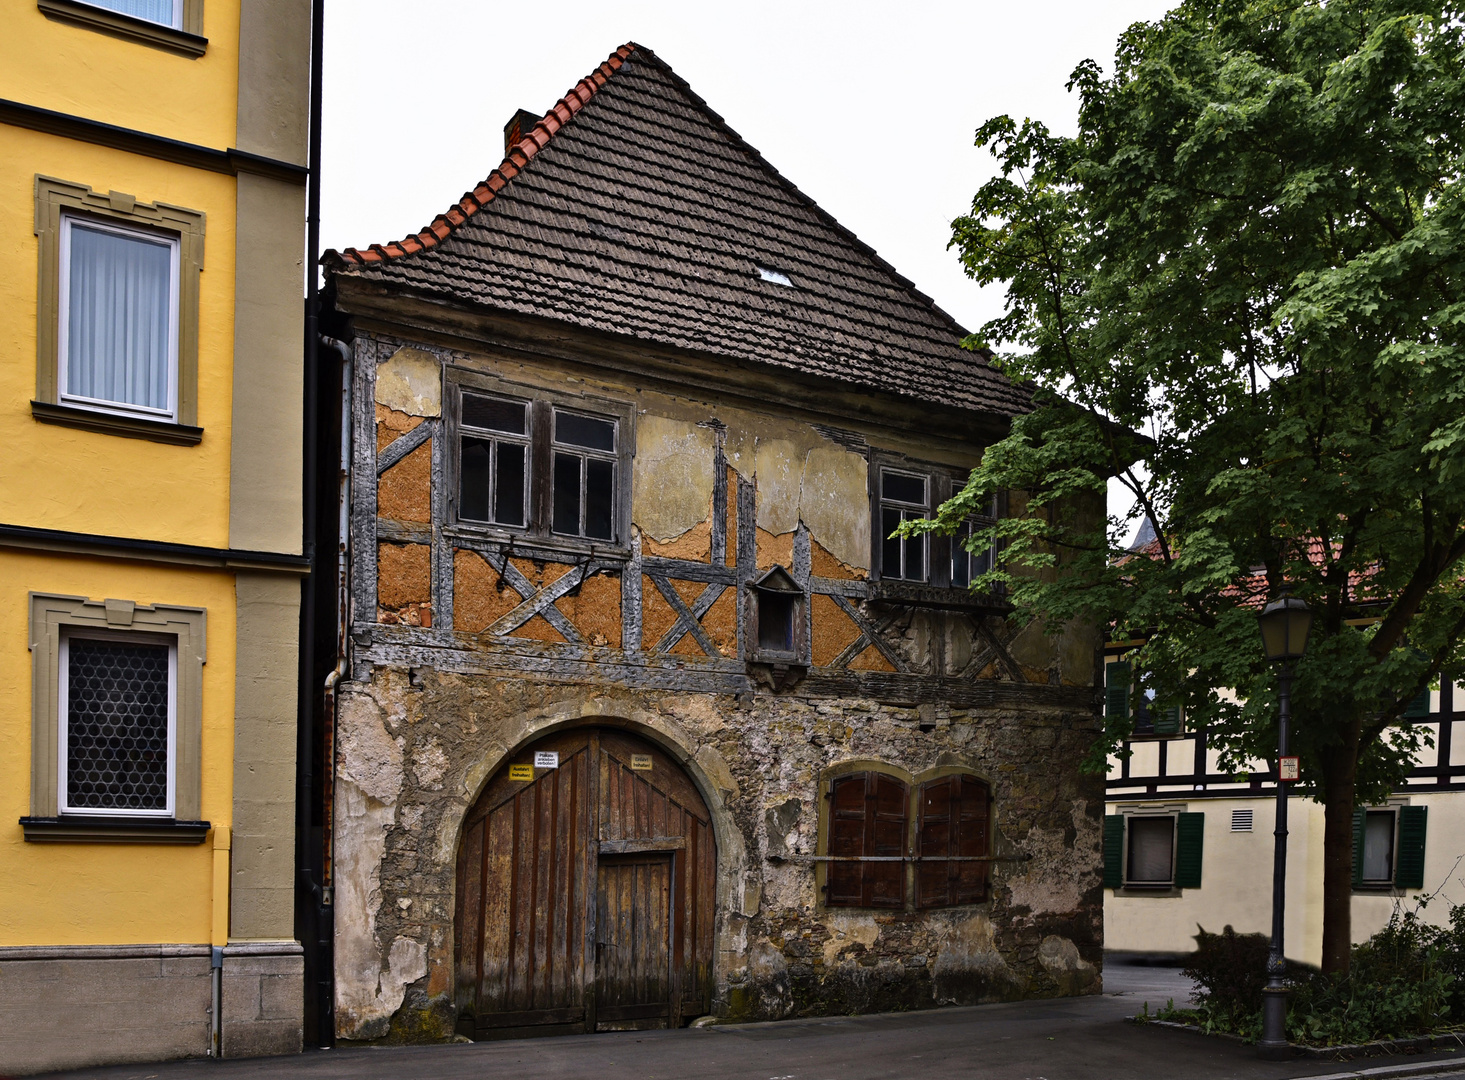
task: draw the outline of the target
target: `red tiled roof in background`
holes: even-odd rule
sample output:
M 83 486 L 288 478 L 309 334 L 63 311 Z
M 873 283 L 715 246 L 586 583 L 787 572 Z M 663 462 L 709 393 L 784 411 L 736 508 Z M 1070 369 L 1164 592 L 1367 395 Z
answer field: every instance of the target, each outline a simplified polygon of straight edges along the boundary
M 620 67 L 636 48 L 635 43 L 627 43 L 618 49 L 602 64 L 579 82 L 516 144 L 509 149 L 501 164 L 483 181 L 421 231 L 386 245 L 373 244 L 365 252 L 351 246 L 336 254 L 342 264 L 366 265 L 419 252 L 437 245 L 470 217 L 489 203 L 497 194 L 593 96 Z

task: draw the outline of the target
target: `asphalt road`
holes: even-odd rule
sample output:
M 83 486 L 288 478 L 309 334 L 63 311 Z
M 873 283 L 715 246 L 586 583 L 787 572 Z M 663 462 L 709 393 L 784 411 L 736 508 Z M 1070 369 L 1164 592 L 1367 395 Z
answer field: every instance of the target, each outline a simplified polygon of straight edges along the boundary
M 1262 1062 L 1250 1046 L 1182 1031 L 1131 1025 L 1123 1021 L 1148 1002 L 1152 1012 L 1171 998 L 1183 1001 L 1190 985 L 1171 969 L 1111 966 L 1105 972 L 1106 994 L 1096 997 L 658 1032 L 633 1032 L 444 1046 L 317 1051 L 290 1058 L 100 1068 L 52 1076 L 86 1080 L 240 1080 L 263 1077 L 308 1080 L 536 1080 L 547 1077 L 616 1080 L 881 1080 L 906 1077 L 930 1080 L 1284 1080 L 1357 1074 L 1354 1070 L 1420 1066 L 1432 1058 L 1374 1059 L 1347 1064 L 1325 1061 Z

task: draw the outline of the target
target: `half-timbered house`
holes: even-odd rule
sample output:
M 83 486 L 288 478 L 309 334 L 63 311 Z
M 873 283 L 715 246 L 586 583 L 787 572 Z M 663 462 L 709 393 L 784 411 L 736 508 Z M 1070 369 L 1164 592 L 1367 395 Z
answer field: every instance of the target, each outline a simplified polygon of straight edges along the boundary
M 472 1037 L 681 1025 L 703 1016 L 756 1019 L 1095 992 L 1100 985 L 1102 782 L 1077 768 L 1094 735 L 1098 630 L 1015 625 L 1001 596 L 970 591 L 990 556 L 943 537 L 890 539 L 900 521 L 932 512 L 1027 403 L 942 311 L 771 167 L 649 49 L 625 45 L 547 112 L 511 118 L 503 163 L 423 231 L 396 243 L 328 254 L 329 331 L 350 345 L 344 382 L 342 651 L 321 742 L 332 768 L 323 800 L 334 935 L 335 1028 L 342 1039 Z M 1021 513 L 1021 493 L 1010 493 L 987 513 Z

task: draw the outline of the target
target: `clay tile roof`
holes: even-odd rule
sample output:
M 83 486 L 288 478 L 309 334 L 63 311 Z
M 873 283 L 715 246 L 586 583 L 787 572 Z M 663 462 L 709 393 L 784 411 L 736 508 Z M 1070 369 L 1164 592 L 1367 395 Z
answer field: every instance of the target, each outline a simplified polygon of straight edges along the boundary
M 396 243 L 328 252 L 322 261 L 333 275 L 374 280 L 427 295 L 824 378 L 851 386 L 1008 418 L 1031 407 L 1028 390 L 1007 380 L 981 356 L 959 348 L 964 329 L 774 169 L 648 48 L 624 45 L 569 91 L 509 152 L 496 170 L 421 231 Z M 765 280 L 764 269 L 790 282 Z

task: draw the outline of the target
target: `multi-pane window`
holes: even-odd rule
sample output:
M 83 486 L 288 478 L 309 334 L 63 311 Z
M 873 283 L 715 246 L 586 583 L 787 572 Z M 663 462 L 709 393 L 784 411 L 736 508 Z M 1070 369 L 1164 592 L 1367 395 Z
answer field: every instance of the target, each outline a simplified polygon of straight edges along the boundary
M 510 527 L 523 527 L 529 519 L 528 467 L 530 443 L 528 402 L 465 392 L 462 396 L 460 418 L 460 477 L 459 517 L 465 520 L 497 524 Z
M 614 504 L 617 426 L 614 420 L 555 409 L 554 414 L 552 531 L 561 535 L 607 540 L 614 539 Z
M 1155 706 L 1157 691 L 1151 678 L 1143 671 L 1136 677 L 1131 661 L 1126 660 L 1108 660 L 1105 665 L 1105 713 L 1108 717 L 1131 720 L 1133 725 L 1131 733 L 1134 737 L 1179 735 L 1182 730 L 1182 712 L 1179 706 L 1170 706 L 1162 709 Z
M 891 535 L 906 521 L 930 517 L 930 480 L 928 476 L 882 468 L 879 475 L 879 513 L 882 542 L 880 573 L 883 578 L 926 582 L 928 575 L 928 535 L 901 537 Z
M 928 909 L 984 902 L 989 896 L 992 803 L 990 787 L 974 775 L 959 773 L 909 785 L 894 775 L 874 770 L 838 777 L 829 783 L 825 901 L 828 906 L 906 908 L 910 881 L 914 884 L 914 907 Z M 913 834 L 909 826 L 913 815 L 916 827 Z M 914 864 L 914 874 L 908 874 L 907 866 Z
M 951 538 L 951 561 L 950 582 L 952 587 L 965 588 L 992 568 L 995 555 L 995 545 L 985 545 L 974 551 L 967 550 L 973 534 L 982 532 L 993 524 L 998 516 L 997 501 L 995 496 L 980 514 L 974 515 L 961 524 Z
M 183 0 L 85 0 L 91 5 L 177 29 L 182 29 Z
M 62 402 L 167 420 L 176 415 L 179 296 L 179 242 L 177 238 L 66 215 L 62 219 L 58 336 L 59 391 Z
M 551 402 L 489 392 L 464 386 L 459 392 L 457 413 L 456 518 L 461 524 L 519 531 L 547 540 L 551 538 L 618 543 L 624 538 L 623 507 L 626 483 L 625 417 L 567 408 Z
M 71 633 L 61 641 L 58 743 L 60 769 L 59 809 L 62 813 L 151 816 L 167 817 L 173 814 L 173 750 L 176 722 L 176 643 L 160 637 L 91 637 Z

